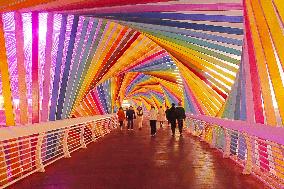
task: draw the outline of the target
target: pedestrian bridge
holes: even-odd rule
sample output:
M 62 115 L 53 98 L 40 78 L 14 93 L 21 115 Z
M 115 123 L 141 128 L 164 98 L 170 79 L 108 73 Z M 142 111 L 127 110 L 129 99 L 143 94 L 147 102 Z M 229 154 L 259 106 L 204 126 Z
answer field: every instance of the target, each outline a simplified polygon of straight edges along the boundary
M 138 130 L 136 123 L 133 131 L 127 131 L 126 126 L 122 131 L 118 128 L 113 116 L 99 116 L 82 119 L 77 117 L 73 122 L 57 121 L 48 132 L 46 129 L 40 131 L 44 136 L 29 129 L 22 132 L 30 132 L 30 136 L 18 141 L 23 146 L 32 140 L 30 148 L 25 148 L 25 152 L 16 157 L 22 160 L 26 160 L 20 171 L 18 166 L 11 166 L 10 179 L 17 180 L 24 176 L 37 172 L 11 186 L 11 188 L 79 188 L 172 188 L 252 188 L 269 188 L 253 175 L 259 173 L 263 174 L 267 173 L 255 164 L 248 165 L 246 158 L 226 152 L 226 147 L 220 147 L 217 141 L 208 144 L 202 130 L 203 123 L 189 122 L 193 121 L 188 118 L 187 122 L 192 125 L 187 128 L 183 137 L 172 137 L 170 126 L 158 127 L 156 137 L 151 137 L 148 120 L 144 121 L 142 130 Z M 12 151 L 15 143 L 10 142 L 6 150 Z M 243 171 L 247 171 L 251 169 L 251 175 L 242 174 Z M 236 150 L 230 140 L 231 150 Z M 42 128 L 49 127 L 46 125 L 36 125 Z M 239 149 L 245 147 L 238 145 Z M 246 152 L 238 152 L 241 154 Z
M 12 0 L 0 2 L 0 188 L 76 188 L 80 187 L 99 188 L 276 188 L 283 188 L 284 170 L 283 148 L 284 142 L 284 47 L 282 43 L 284 39 L 284 8 L 281 0 L 111 0 L 104 1 L 85 0 Z M 153 105 L 156 109 L 181 102 L 187 114 L 184 137 L 170 138 L 169 129 L 158 130 L 156 138 L 149 137 L 147 116 L 142 131 L 120 132 L 117 126 L 116 112 L 126 101 L 136 109 L 140 105 L 146 113 Z

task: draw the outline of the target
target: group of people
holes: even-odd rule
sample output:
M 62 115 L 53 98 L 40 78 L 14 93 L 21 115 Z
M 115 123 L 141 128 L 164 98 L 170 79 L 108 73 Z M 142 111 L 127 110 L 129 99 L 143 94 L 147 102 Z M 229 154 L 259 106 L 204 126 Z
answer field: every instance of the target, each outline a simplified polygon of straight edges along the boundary
M 167 108 L 165 112 L 162 107 L 161 105 L 157 112 L 154 106 L 151 106 L 151 110 L 149 112 L 149 116 L 151 131 L 151 136 L 155 136 L 157 131 L 157 122 L 159 122 L 160 128 L 163 128 L 166 119 L 171 126 L 172 133 L 172 136 L 175 136 L 175 131 L 177 123 L 178 125 L 180 136 L 182 136 L 183 122 L 183 121 L 186 117 L 184 108 L 182 106 L 180 102 L 176 108 L 174 103 L 172 103 L 172 107 L 170 109 L 167 105 Z M 135 112 L 132 106 L 130 106 L 130 107 L 126 109 L 126 114 L 121 106 L 117 114 L 120 125 L 120 129 L 122 130 L 125 118 L 127 121 L 127 129 L 129 130 L 133 130 L 133 120 L 137 118 L 138 126 L 139 130 L 143 129 L 142 128 L 143 116 L 143 111 L 141 106 L 138 107 L 136 113 Z
M 186 117 L 184 108 L 183 108 L 181 103 L 178 104 L 178 108 L 177 106 L 176 108 L 174 103 L 172 103 L 172 107 L 170 109 L 167 105 L 167 108 L 165 112 L 163 110 L 161 106 L 157 113 L 155 109 L 152 105 L 150 112 L 149 113 L 149 117 L 151 129 L 151 136 L 155 136 L 156 134 L 156 123 L 157 121 L 160 122 L 160 127 L 162 127 L 164 120 L 165 115 L 166 117 L 166 118 L 171 126 L 172 134 L 172 136 L 175 136 L 176 123 L 178 125 L 180 136 L 182 136 L 183 125 L 183 121 L 184 121 Z
M 166 110 L 167 118 L 171 125 L 172 135 L 173 136 L 175 136 L 176 123 L 178 123 L 179 132 L 182 137 L 183 122 L 185 119 L 186 118 L 185 109 L 183 108 L 181 103 L 178 104 L 178 108 L 177 106 L 176 108 L 174 103 L 172 103 L 172 107 L 171 108 Z
M 143 113 L 142 107 L 140 105 L 137 109 L 137 113 L 135 115 L 135 112 L 132 106 L 128 107 L 130 108 L 126 108 L 126 113 L 124 113 L 124 111 L 122 107 L 120 107 L 118 112 L 117 113 L 118 118 L 120 126 L 121 131 L 122 130 L 125 118 L 126 120 L 127 118 L 127 129 L 129 130 L 133 130 L 134 121 L 133 120 L 137 118 L 138 126 L 140 131 L 142 129 Z

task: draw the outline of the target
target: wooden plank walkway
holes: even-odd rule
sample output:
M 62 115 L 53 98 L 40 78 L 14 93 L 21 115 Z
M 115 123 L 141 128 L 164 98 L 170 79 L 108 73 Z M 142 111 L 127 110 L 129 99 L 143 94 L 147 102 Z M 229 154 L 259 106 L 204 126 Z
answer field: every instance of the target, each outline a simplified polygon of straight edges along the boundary
M 9 188 L 22 189 L 90 189 L 187 189 L 211 189 L 209 188 L 224 189 L 245 188 L 247 189 L 266 188 L 262 183 L 252 176 L 241 175 L 242 169 L 229 159 L 223 159 L 221 153 L 212 149 L 206 144 L 193 137 L 186 134 L 181 138 L 177 135 L 175 138 L 171 137 L 170 128 L 158 129 L 158 134 L 151 138 L 148 123 L 140 132 L 135 127 L 134 131 L 119 130 L 115 130 L 107 136 L 93 144 L 88 145 L 88 149 L 82 149 L 73 153 L 69 159 L 62 159 L 55 163 L 47 167 L 45 173 L 36 173 L 13 185 Z

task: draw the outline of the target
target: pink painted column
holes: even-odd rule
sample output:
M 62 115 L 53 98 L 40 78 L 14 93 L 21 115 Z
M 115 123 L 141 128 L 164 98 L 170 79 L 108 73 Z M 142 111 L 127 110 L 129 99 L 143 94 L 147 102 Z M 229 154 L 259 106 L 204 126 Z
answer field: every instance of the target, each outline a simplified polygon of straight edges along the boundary
M 38 75 L 39 69 L 39 61 L 38 50 L 38 46 L 39 30 L 38 32 L 39 24 L 39 16 L 38 12 L 33 12 L 32 15 L 32 123 L 38 123 L 39 121 L 39 73 Z
M 28 122 L 28 108 L 27 95 L 26 76 L 26 70 L 24 62 L 24 44 L 23 25 L 21 13 L 17 12 L 16 11 L 14 15 L 15 21 L 15 27 L 16 47 L 17 64 L 18 74 L 18 82 L 19 92 L 19 96 L 20 102 L 19 100 L 20 112 L 20 123 L 24 125 L 29 123 Z
M 53 33 L 53 27 L 54 17 L 52 13 L 49 13 L 47 19 L 47 29 L 46 40 L 45 59 L 44 72 L 43 91 L 42 107 L 41 116 L 41 121 L 45 122 L 46 121 L 48 120 L 49 110 L 50 90 L 50 83 L 51 79 L 50 74 L 52 58 L 52 49 L 53 37 L 52 39 Z

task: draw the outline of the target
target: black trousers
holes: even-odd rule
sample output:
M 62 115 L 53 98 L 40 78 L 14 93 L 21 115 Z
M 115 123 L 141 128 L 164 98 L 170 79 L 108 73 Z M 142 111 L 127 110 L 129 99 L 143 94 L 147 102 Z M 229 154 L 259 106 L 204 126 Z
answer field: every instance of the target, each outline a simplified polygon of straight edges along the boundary
M 151 131 L 151 135 L 154 135 L 156 132 L 156 122 L 158 121 L 154 120 L 150 120 Z
M 133 129 L 133 119 L 128 119 L 128 129 Z
M 172 134 L 175 134 L 176 124 L 176 120 L 172 120 L 170 121 L 171 125 Z M 182 134 L 183 124 L 183 119 L 179 120 L 177 120 L 178 124 L 178 126 L 180 134 Z
M 176 120 L 169 120 L 171 125 L 172 134 L 174 135 L 175 133 L 176 124 Z
M 123 121 L 119 121 L 120 127 L 123 127 Z
M 183 126 L 183 119 L 179 119 L 178 122 L 178 126 L 180 134 L 182 134 Z

